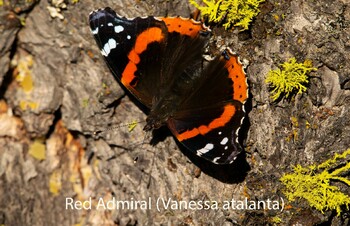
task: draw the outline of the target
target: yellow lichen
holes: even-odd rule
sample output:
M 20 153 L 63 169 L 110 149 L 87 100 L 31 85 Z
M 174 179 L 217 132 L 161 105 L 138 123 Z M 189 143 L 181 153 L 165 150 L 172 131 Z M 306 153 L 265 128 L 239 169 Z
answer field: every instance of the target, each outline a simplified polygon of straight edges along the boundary
M 299 130 L 300 131 L 298 118 L 297 118 L 293 116 L 289 119 L 291 120 L 292 130 L 288 135 L 285 140 L 289 142 L 293 139 L 294 142 L 298 141 L 299 134 Z
M 350 180 L 342 175 L 350 170 L 350 163 L 349 159 L 350 155 L 350 148 L 341 154 L 337 154 L 332 158 L 318 165 L 312 165 L 304 168 L 300 165 L 295 166 L 293 170 L 294 173 L 284 175 L 280 180 L 286 187 L 284 193 L 290 202 L 298 198 L 303 198 L 307 200 L 311 206 L 322 212 L 328 210 L 335 210 L 339 216 L 342 212 L 342 208 L 349 210 L 350 204 L 350 199 L 349 195 L 344 193 L 336 186 L 331 184 L 331 182 L 341 182 L 350 187 Z M 347 163 L 341 163 L 342 159 Z
M 84 108 L 88 107 L 89 103 L 89 99 L 84 99 L 83 98 L 82 103 L 83 108 Z
M 247 30 L 250 23 L 255 16 L 260 12 L 258 8 L 260 3 L 264 2 L 266 0 L 202 0 L 206 6 L 200 6 L 196 0 L 189 0 L 190 3 L 200 10 L 204 17 L 208 17 L 209 21 L 217 23 L 224 22 L 223 26 L 227 29 L 233 26 L 238 26 L 242 28 L 242 30 Z
M 297 118 L 293 116 L 290 118 L 293 128 L 294 127 L 299 127 L 299 125 L 298 118 Z
M 25 54 L 20 54 L 15 56 L 14 58 L 11 62 L 12 67 L 14 68 L 13 75 L 15 79 L 18 82 L 20 89 L 18 89 L 24 93 L 24 97 L 20 100 L 19 105 L 20 109 L 25 110 L 29 109 L 34 110 L 38 108 L 39 104 L 36 102 L 32 101 L 32 99 L 31 95 L 34 88 L 34 83 L 32 75 L 32 70 L 34 63 L 33 56 L 28 54 L 24 55 Z
M 62 174 L 58 169 L 51 174 L 49 181 L 49 191 L 54 195 L 58 195 L 62 188 Z
M 35 143 L 32 143 L 29 149 L 29 154 L 33 157 L 38 160 L 44 160 L 46 157 L 46 147 L 42 140 L 40 139 L 38 139 L 33 142 Z
M 272 70 L 268 72 L 265 82 L 270 85 L 273 89 L 271 92 L 273 100 L 276 100 L 283 94 L 288 98 L 292 93 L 296 91 L 299 93 L 305 92 L 307 89 L 305 84 L 309 83 L 307 73 L 312 71 L 316 71 L 317 69 L 312 67 L 312 64 L 310 60 L 307 60 L 303 63 L 297 63 L 295 58 L 292 58 L 280 65 L 284 68 L 282 70 L 280 69 Z
M 21 100 L 19 104 L 20 109 L 24 111 L 25 110 L 30 109 L 34 110 L 37 109 L 39 104 L 38 103 L 24 100 Z
M 276 216 L 275 216 L 273 217 L 272 217 L 271 221 L 273 222 L 271 223 L 280 224 L 282 223 L 282 219 L 280 217 Z
M 311 127 L 310 123 L 309 123 L 306 119 L 305 124 L 306 129 L 310 129 Z
M 135 129 L 138 123 L 135 119 L 133 122 L 132 120 L 132 122 L 128 124 L 128 131 L 130 132 Z
M 18 61 L 17 68 L 17 72 L 16 81 L 18 81 L 20 85 L 23 90 L 24 91 L 28 93 L 29 92 L 33 89 L 33 83 L 31 70 L 33 65 L 33 57 L 30 55 L 27 56 L 22 58 Z

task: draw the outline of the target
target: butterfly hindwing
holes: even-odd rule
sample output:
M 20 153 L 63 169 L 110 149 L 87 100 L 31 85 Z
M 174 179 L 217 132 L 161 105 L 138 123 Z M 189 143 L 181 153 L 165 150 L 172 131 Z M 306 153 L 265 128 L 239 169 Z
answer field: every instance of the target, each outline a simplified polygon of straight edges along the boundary
M 189 149 L 193 151 L 198 155 L 218 164 L 223 164 L 232 162 L 241 151 L 241 147 L 238 140 L 238 133 L 245 115 L 244 104 L 248 96 L 246 77 L 242 66 L 237 57 L 228 50 L 225 50 L 223 56 L 212 61 L 198 80 L 196 88 L 186 100 L 179 108 L 176 114 L 168 120 L 168 126 L 177 139 Z

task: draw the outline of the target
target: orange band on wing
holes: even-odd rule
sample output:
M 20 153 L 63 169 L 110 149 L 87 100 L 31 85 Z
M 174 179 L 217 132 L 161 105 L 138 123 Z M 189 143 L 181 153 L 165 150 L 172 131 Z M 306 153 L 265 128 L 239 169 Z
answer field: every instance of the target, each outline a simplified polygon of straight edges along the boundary
M 248 87 L 246 79 L 246 76 L 244 72 L 242 64 L 238 61 L 238 57 L 236 56 L 231 56 L 229 60 L 227 62 L 225 66 L 229 72 L 229 76 L 233 82 L 233 99 L 236 100 L 241 101 L 239 102 L 244 103 L 248 97 L 247 91 Z
M 199 31 L 204 31 L 206 30 L 200 22 L 196 22 L 192 20 L 188 19 L 184 19 L 177 17 L 173 18 L 160 18 L 166 23 L 167 29 L 168 27 L 168 32 L 177 32 L 181 34 L 181 35 L 185 35 L 189 36 L 194 37 L 198 35 Z
M 135 76 L 134 75 L 137 70 L 137 67 L 135 63 L 129 62 L 125 68 L 121 79 L 122 83 L 127 87 L 130 87 L 130 85 Z
M 130 84 L 136 76 L 135 77 L 135 73 L 137 70 L 137 66 L 136 66 L 140 61 L 140 57 L 139 55 L 147 49 L 147 47 L 150 43 L 157 42 L 161 42 L 164 38 L 164 36 L 161 28 L 156 27 L 152 27 L 148 29 L 139 34 L 136 39 L 134 48 L 129 52 L 128 57 L 129 61 L 124 70 L 122 74 L 121 79 L 122 84 L 126 86 L 128 88 L 130 88 Z
M 135 64 L 138 64 L 140 62 L 140 58 L 138 54 L 139 53 L 135 53 L 137 52 L 133 50 L 128 54 L 128 57 L 129 61 Z
M 161 28 L 157 27 L 152 27 L 144 31 L 140 34 L 137 37 L 135 44 L 134 51 L 138 54 L 139 54 L 146 50 L 148 45 L 149 44 L 153 42 L 159 42 L 164 39 L 164 36 L 162 31 Z
M 234 115 L 236 111 L 236 110 L 235 106 L 231 105 L 227 105 L 226 107 L 225 105 L 224 111 L 220 117 L 215 119 L 208 124 L 210 125 L 203 125 L 197 128 L 194 128 L 190 130 L 188 130 L 176 136 L 179 141 L 182 141 L 196 136 L 200 134 L 204 135 L 211 131 L 212 130 L 217 128 L 222 127 L 228 123 Z

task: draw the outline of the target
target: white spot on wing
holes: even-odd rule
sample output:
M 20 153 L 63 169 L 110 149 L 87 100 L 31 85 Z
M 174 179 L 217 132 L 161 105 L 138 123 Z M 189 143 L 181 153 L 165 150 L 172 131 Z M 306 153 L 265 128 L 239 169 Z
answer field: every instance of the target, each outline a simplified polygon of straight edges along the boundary
M 109 39 L 107 43 L 106 43 L 101 51 L 102 55 L 104 56 L 108 56 L 112 49 L 116 48 L 117 44 L 118 44 L 115 40 L 111 38 L 112 39 Z
M 204 148 L 197 150 L 197 155 L 200 156 L 203 154 L 207 153 L 208 152 L 214 148 L 214 145 L 212 143 L 208 143 Z
M 129 35 L 127 35 L 127 39 L 131 39 L 131 36 Z
M 225 139 L 224 137 L 220 143 L 221 145 L 225 145 L 228 141 L 228 139 L 226 136 Z
M 109 26 L 113 26 L 113 23 L 109 22 L 111 23 L 106 24 Z
M 124 29 L 124 27 L 120 25 L 116 26 L 115 25 L 114 30 L 117 34 L 118 33 L 122 32 Z
M 237 156 L 233 158 L 229 163 L 230 164 L 234 162 L 236 160 Z
M 218 162 L 217 161 L 222 157 L 217 157 L 213 159 L 213 163 L 218 164 Z
M 107 56 L 108 55 L 103 48 L 101 51 L 101 53 L 103 56 Z
M 113 39 L 109 39 L 108 43 L 110 48 L 111 49 L 112 49 L 116 48 L 117 44 L 115 40 Z
M 92 34 L 96 35 L 94 34 L 98 34 L 99 29 L 100 28 L 96 27 L 97 28 L 91 31 L 92 33 Z

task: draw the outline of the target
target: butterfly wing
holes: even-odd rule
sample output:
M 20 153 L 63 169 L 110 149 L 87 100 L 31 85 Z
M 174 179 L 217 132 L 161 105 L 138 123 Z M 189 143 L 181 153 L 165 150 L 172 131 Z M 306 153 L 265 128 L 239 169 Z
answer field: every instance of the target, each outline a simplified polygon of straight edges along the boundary
M 152 17 L 128 19 L 117 15 L 113 10 L 107 7 L 107 8 L 94 11 L 89 15 L 90 27 L 91 31 L 108 65 L 116 79 L 120 82 L 147 107 L 151 107 L 152 98 L 160 76 L 160 66 L 161 56 L 156 53 L 162 52 L 165 47 L 164 40 L 167 40 L 167 30 L 163 21 L 156 20 Z M 148 80 L 143 78 L 148 76 Z M 146 65 L 151 65 L 152 62 L 152 67 Z M 141 64 L 141 57 L 143 60 Z
M 95 11 L 90 14 L 90 27 L 103 56 L 116 79 L 122 83 L 140 102 L 150 109 L 162 93 L 162 89 L 173 83 L 176 79 L 188 66 L 200 61 L 205 41 L 200 38 L 200 32 L 204 32 L 208 30 L 201 23 L 179 18 L 164 18 L 150 17 L 129 19 L 118 16 L 111 8 L 106 8 Z
M 198 84 L 193 92 L 179 108 L 175 115 L 168 120 L 168 126 L 172 132 L 181 143 L 189 149 L 194 151 L 197 155 L 205 158 L 217 164 L 224 164 L 231 163 L 241 151 L 241 147 L 238 140 L 238 133 L 243 121 L 245 115 L 244 104 L 248 96 L 248 87 L 245 73 L 242 65 L 236 56 L 227 49 L 222 56 L 216 59 L 211 62 L 198 80 Z

